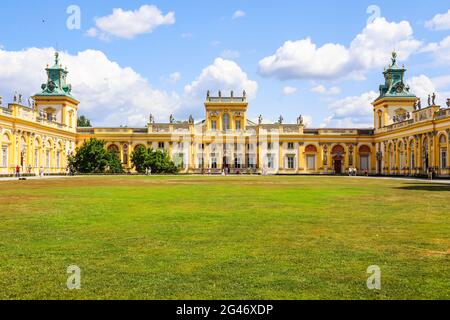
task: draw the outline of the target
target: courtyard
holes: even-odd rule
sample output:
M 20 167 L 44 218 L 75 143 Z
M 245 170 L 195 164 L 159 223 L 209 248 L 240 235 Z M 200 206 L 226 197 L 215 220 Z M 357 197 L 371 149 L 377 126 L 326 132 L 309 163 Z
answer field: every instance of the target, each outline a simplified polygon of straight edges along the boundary
M 86 177 L 0 182 L 0 299 L 450 299 L 450 185 L 426 181 L 346 177 L 243 176 L 215 177 L 192 176 L 150 177 L 119 176 L 115 177 Z M 76 264 L 81 270 L 81 290 L 69 290 L 66 285 L 67 267 Z M 380 266 L 382 290 L 368 290 L 366 283 L 368 266 Z

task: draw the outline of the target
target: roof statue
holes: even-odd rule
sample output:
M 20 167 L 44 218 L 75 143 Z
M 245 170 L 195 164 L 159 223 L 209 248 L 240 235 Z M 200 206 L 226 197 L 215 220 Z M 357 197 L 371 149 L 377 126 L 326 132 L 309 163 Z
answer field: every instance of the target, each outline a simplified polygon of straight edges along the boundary
M 284 119 L 282 115 L 280 115 L 278 122 L 279 124 L 283 124 Z
M 261 114 L 258 118 L 258 124 L 261 125 L 263 121 L 263 118 Z

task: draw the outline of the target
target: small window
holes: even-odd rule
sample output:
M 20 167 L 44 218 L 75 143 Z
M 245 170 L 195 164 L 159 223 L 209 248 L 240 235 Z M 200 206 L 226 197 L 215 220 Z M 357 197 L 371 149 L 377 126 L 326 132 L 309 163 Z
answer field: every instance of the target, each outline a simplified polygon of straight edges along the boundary
M 241 122 L 242 121 L 238 120 L 236 122 L 236 130 L 239 131 L 241 130 Z
M 241 159 L 238 157 L 236 157 L 235 160 L 235 165 L 234 163 L 235 168 L 240 169 L 241 167 Z
M 215 158 L 211 158 L 211 168 L 213 169 L 217 169 L 218 165 L 217 167 L 217 159 Z
M 441 169 L 445 169 L 447 166 L 447 150 L 445 149 L 441 149 L 441 161 L 440 165 Z
M 211 123 L 211 129 L 213 130 L 217 130 L 217 121 L 216 120 L 212 120 Z
M 270 141 L 267 145 L 267 149 L 270 150 L 274 149 L 273 148 L 273 143 L 271 142 Z
M 2 147 L 2 167 L 8 167 L 8 146 L 4 145 Z
M 294 162 L 295 157 L 293 156 L 288 156 L 287 159 L 287 165 L 288 169 L 294 169 L 295 167 L 295 163 L 294 165 L 295 161 Z
M 289 150 L 293 150 L 294 148 L 294 143 L 293 142 L 289 142 L 288 144 L 288 148 Z
M 269 169 L 274 169 L 274 156 L 272 154 L 268 154 L 267 157 L 267 165 Z
M 165 143 L 163 142 L 159 142 L 158 145 L 159 150 L 160 149 L 164 149 L 165 147 Z

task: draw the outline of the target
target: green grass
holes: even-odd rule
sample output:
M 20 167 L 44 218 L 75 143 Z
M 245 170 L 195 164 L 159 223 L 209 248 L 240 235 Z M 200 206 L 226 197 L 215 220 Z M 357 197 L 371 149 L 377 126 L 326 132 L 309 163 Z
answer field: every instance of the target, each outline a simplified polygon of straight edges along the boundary
M 416 181 L 312 177 L 255 177 L 98 177 L 0 183 L 0 299 L 450 299 L 450 186 Z M 367 269 L 371 265 L 379 265 L 382 272 L 382 291 L 371 291 L 366 288 Z M 82 289 L 71 291 L 66 288 L 68 265 L 78 265 L 82 271 Z

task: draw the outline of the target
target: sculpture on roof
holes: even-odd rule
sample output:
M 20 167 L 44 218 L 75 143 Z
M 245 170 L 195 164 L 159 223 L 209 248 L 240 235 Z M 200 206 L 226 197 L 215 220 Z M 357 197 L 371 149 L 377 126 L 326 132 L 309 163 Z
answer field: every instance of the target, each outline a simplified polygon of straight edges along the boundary
M 258 124 L 261 125 L 263 121 L 263 119 L 262 115 L 259 115 L 258 120 Z
M 155 122 L 155 121 L 154 117 L 151 113 L 149 117 L 149 122 L 150 124 L 154 124 Z
M 279 124 L 283 124 L 284 119 L 282 115 L 280 115 L 278 122 Z
M 300 115 L 297 119 L 297 124 L 299 125 L 303 125 L 304 124 L 304 120 L 302 115 Z
M 193 124 L 194 123 L 194 119 L 192 115 L 190 115 L 189 118 L 189 124 Z
M 170 116 L 169 122 L 171 123 L 169 124 L 173 124 L 175 121 L 175 119 L 172 113 Z
M 436 104 L 435 99 L 436 101 L 436 95 L 434 92 L 432 95 L 432 105 L 435 106 Z

